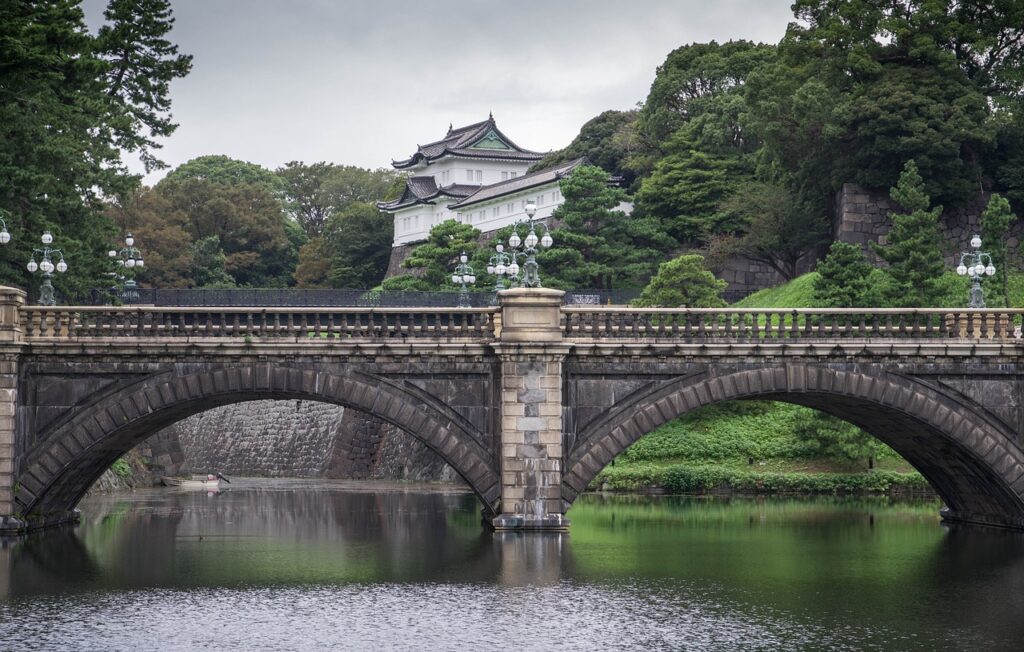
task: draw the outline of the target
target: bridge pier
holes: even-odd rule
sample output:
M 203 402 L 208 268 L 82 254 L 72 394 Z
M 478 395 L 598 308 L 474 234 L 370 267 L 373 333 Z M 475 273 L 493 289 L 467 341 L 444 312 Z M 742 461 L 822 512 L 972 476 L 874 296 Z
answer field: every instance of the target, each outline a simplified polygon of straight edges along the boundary
M 557 290 L 518 288 L 501 292 L 502 324 L 499 343 L 495 347 L 501 361 L 500 438 L 501 505 L 499 514 L 490 521 L 494 530 L 567 530 L 569 525 L 561 495 L 563 466 L 562 363 L 569 349 L 562 342 L 560 311 L 563 293 Z
M 18 365 L 21 331 L 19 309 L 26 302 L 26 293 L 15 288 L 0 288 L 0 534 L 23 532 L 24 522 L 15 514 L 14 501 L 15 475 Z

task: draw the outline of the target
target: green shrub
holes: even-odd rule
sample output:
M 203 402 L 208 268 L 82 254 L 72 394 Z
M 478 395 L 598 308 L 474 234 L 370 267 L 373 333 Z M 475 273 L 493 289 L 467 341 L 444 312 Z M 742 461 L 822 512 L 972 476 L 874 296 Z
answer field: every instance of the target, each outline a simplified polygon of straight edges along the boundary
M 113 472 L 119 477 L 123 479 L 126 479 L 132 475 L 132 470 L 128 462 L 123 458 L 119 458 L 110 467 Z
M 666 467 L 656 467 L 652 465 L 635 465 L 625 468 L 612 466 L 604 470 L 595 481 L 594 486 L 616 491 L 629 491 L 657 485 L 669 493 L 705 493 L 716 490 L 758 494 L 791 493 L 839 494 L 852 493 L 883 493 L 896 490 L 909 491 L 929 490 L 928 482 L 917 472 L 878 471 L 862 473 L 842 473 L 770 472 L 739 470 L 721 466 L 703 465 L 674 465 Z

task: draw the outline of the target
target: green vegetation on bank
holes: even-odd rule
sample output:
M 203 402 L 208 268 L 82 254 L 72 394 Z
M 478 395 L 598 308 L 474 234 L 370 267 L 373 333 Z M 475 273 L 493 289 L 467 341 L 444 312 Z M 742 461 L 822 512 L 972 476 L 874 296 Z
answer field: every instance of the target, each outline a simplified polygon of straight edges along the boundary
M 807 308 L 820 307 L 820 303 L 815 300 L 814 284 L 820 275 L 816 272 L 810 272 L 781 285 L 758 291 L 733 304 L 736 308 Z M 938 281 L 939 293 L 934 305 L 938 307 L 954 308 L 966 306 L 970 282 L 966 277 L 959 276 L 951 269 L 941 275 Z M 1008 275 L 1007 281 L 1011 306 L 1024 306 L 1024 272 L 1013 270 Z M 996 306 L 1002 304 L 997 288 L 992 284 L 986 282 L 984 286 L 986 290 L 986 300 L 989 305 Z M 884 282 L 879 269 L 872 272 L 873 282 Z
M 614 491 L 635 491 L 657 486 L 670 493 L 702 493 L 718 490 L 731 490 L 746 493 L 847 493 L 927 490 L 927 482 L 895 452 L 873 439 L 868 439 L 857 448 L 823 449 L 820 440 L 806 432 L 809 423 L 814 425 L 817 413 L 811 409 L 789 404 L 765 401 L 742 401 L 709 406 L 670 422 L 639 440 L 599 474 L 591 487 Z M 839 454 L 840 449 L 852 454 Z

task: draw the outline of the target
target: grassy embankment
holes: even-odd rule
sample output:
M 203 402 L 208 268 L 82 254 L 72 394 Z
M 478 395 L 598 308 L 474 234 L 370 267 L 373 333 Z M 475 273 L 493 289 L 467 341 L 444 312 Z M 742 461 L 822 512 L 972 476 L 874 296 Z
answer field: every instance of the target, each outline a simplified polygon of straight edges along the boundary
M 887 446 L 878 454 L 873 469 L 868 470 L 866 461 L 822 457 L 815 452 L 814 447 L 796 436 L 796 427 L 813 410 L 785 403 L 750 401 L 709 406 L 667 424 L 638 441 L 598 475 L 591 487 L 615 491 L 636 491 L 658 486 L 671 493 L 699 493 L 722 490 L 750 493 L 840 493 L 928 491 L 927 482 L 905 461 Z M 753 294 L 734 305 L 747 308 L 814 307 L 812 292 L 815 273 L 796 278 L 789 283 Z M 943 278 L 944 295 L 940 305 L 952 307 L 965 305 L 968 281 L 951 273 Z M 1024 305 L 1024 275 L 1010 275 L 1011 305 Z

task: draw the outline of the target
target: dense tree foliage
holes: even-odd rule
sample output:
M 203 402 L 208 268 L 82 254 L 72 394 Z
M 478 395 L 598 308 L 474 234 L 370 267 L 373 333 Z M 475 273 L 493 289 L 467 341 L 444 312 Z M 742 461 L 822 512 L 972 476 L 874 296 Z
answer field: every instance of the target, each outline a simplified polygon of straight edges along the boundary
M 0 282 L 21 286 L 31 284 L 23 266 L 43 230 L 52 230 L 56 245 L 64 250 L 70 270 L 54 278 L 58 291 L 83 297 L 90 288 L 105 286 L 110 263 L 103 254 L 114 232 L 101 201 L 105 198 L 128 195 L 138 186 L 138 178 L 128 173 L 122 159 L 122 152 L 140 156 L 148 170 L 162 166 L 154 154 L 158 138 L 171 134 L 176 126 L 170 121 L 168 84 L 189 72 L 191 57 L 177 54 L 177 48 L 164 38 L 173 24 L 167 0 L 111 0 L 105 13 L 105 23 L 94 36 L 87 30 L 78 2 L 71 0 L 43 0 L 36 2 L 0 2 L 0 123 L 4 132 L 0 142 L 0 211 L 14 237 L 5 254 L 6 263 L 0 269 Z
M 623 187 L 631 187 L 637 177 L 636 173 L 627 163 L 632 154 L 635 146 L 635 131 L 633 127 L 637 117 L 637 111 L 620 111 L 610 110 L 602 113 L 584 124 L 579 133 L 567 147 L 549 154 L 530 169 L 538 170 L 556 166 L 584 156 L 588 163 L 600 167 L 610 174 L 621 178 Z
M 944 259 L 941 252 L 938 220 L 942 210 L 941 206 L 930 208 L 930 199 L 925 191 L 923 181 L 914 162 L 908 160 L 897 184 L 891 191 L 892 200 L 910 212 L 891 214 L 892 227 L 888 234 L 888 242 L 885 246 L 874 244 L 873 249 L 888 265 L 889 282 L 883 294 L 887 304 L 896 307 L 932 306 L 940 292 L 938 283 L 944 270 Z
M 796 17 L 779 47 L 779 59 L 749 75 L 746 87 L 751 126 L 765 142 L 768 158 L 796 175 L 801 185 L 823 193 L 834 192 L 843 182 L 854 181 L 878 189 L 895 184 L 904 161 L 916 159 L 928 193 L 945 204 L 962 203 L 989 180 L 983 160 L 995 142 L 996 122 L 991 119 L 994 111 L 1020 111 L 1023 7 L 1017 2 L 950 3 L 927 0 L 876 2 L 869 0 L 800 0 L 793 5 Z
M 299 250 L 307 239 L 300 226 L 288 217 L 283 201 L 282 185 L 273 172 L 253 164 L 220 156 L 207 156 L 194 159 L 174 170 L 152 189 L 139 192 L 108 209 L 122 229 L 133 231 L 148 263 L 138 277 L 140 282 L 162 287 L 225 287 L 235 284 L 248 287 L 282 287 L 291 284 Z
M 351 203 L 339 213 L 335 213 L 327 220 L 323 236 L 311 239 L 301 250 L 295 277 L 301 287 L 370 288 L 380 283 L 387 268 L 393 236 L 393 221 L 389 215 L 378 210 L 375 205 L 367 203 Z
M 680 142 L 677 153 L 672 153 L 658 161 L 650 175 L 644 179 L 636 198 L 638 214 L 655 217 L 676 241 L 693 245 L 702 244 L 710 235 L 736 231 L 741 223 L 728 221 L 728 215 L 721 210 L 721 206 L 746 181 L 751 179 L 751 169 L 741 157 L 702 152 Z
M 207 155 L 192 159 L 170 171 L 162 182 L 199 181 L 228 186 L 249 185 L 259 186 L 278 197 L 282 197 L 285 189 L 285 183 L 277 174 L 257 164 L 228 157 L 224 155 Z
M 225 269 L 240 286 L 259 287 L 280 287 L 288 284 L 297 259 L 297 251 L 292 251 L 286 230 L 287 221 L 278 198 L 262 186 L 248 183 L 228 184 L 199 179 L 169 180 L 160 183 L 156 188 L 169 202 L 172 209 L 181 212 L 191 241 L 197 241 L 216 236 L 225 258 Z
M 338 165 L 321 162 L 306 164 L 300 161 L 293 161 L 278 169 L 277 176 L 284 184 L 284 191 L 291 205 L 293 216 L 312 239 L 321 236 L 329 218 L 356 203 L 371 203 L 397 196 L 405 177 L 394 172 L 382 169 L 372 170 L 351 166 Z
M 799 263 L 827 239 L 829 220 L 817 210 L 815 204 L 799 197 L 791 190 L 779 183 L 749 182 L 740 186 L 738 190 L 721 204 L 722 223 L 731 225 L 735 232 L 717 243 L 717 249 L 768 265 L 777 271 L 781 277 L 788 280 L 796 277 L 799 272 Z
M 685 45 L 671 52 L 657 71 L 650 92 L 639 113 L 636 128 L 640 142 L 644 144 L 646 151 L 639 153 L 633 164 L 640 171 L 651 170 L 655 157 L 669 153 L 665 147 L 679 130 L 685 128 L 692 133 L 692 139 L 706 146 L 754 151 L 757 139 L 752 139 L 739 122 L 743 104 L 742 86 L 750 73 L 774 57 L 774 47 L 740 40 L 719 44 L 715 42 Z
M 680 243 L 700 245 L 716 234 L 735 231 L 738 225 L 728 223 L 719 206 L 747 182 L 753 180 L 759 140 L 745 125 L 746 104 L 743 87 L 746 76 L 774 59 L 774 47 L 736 41 L 720 45 L 716 43 L 688 45 L 673 51 L 658 70 L 648 98 L 640 112 L 635 127 L 637 145 L 630 164 L 644 176 L 636 196 L 637 214 L 658 218 L 667 232 Z
M 875 458 L 889 450 L 886 446 L 871 435 L 850 423 L 821 412 L 810 412 L 802 415 L 795 429 L 796 439 L 805 443 L 810 452 L 818 456 L 863 462 L 869 469 L 873 467 Z
M 720 307 L 726 305 L 720 295 L 727 285 L 725 281 L 718 279 L 704 267 L 703 257 L 695 254 L 687 254 L 661 264 L 657 273 L 643 290 L 634 304 L 643 307 Z

